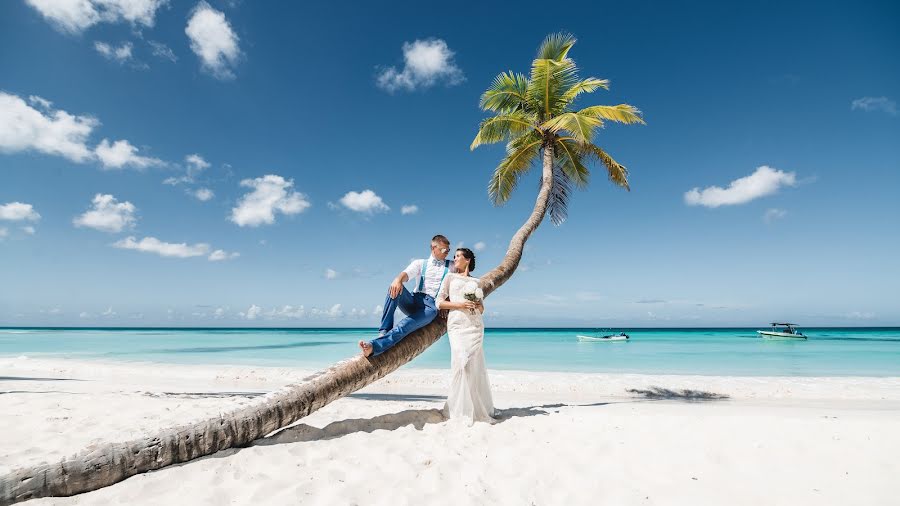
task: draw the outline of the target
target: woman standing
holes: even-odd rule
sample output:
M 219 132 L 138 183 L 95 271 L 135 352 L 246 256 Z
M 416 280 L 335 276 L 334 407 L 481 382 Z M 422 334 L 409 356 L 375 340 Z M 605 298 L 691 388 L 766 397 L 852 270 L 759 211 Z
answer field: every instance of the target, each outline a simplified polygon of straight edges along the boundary
M 451 349 L 451 384 L 444 413 L 450 418 L 464 421 L 470 425 L 477 421 L 493 423 L 495 414 L 485 362 L 483 349 L 484 329 L 483 316 L 484 308 L 483 301 L 467 300 L 466 295 L 479 280 L 468 275 L 475 267 L 475 254 L 467 248 L 460 248 L 455 252 L 454 263 L 456 273 L 448 274 L 444 280 L 437 298 L 437 309 L 449 311 L 447 326 Z

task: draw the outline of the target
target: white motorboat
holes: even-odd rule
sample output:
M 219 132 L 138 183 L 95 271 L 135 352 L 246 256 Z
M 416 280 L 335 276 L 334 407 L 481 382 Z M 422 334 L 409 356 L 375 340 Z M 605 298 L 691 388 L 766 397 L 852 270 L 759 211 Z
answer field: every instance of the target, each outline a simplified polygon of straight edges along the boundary
M 617 341 L 621 342 L 629 340 L 629 336 L 623 332 L 619 334 L 615 335 L 609 335 L 600 337 L 581 335 L 577 335 L 578 340 L 582 342 L 596 342 Z
M 797 330 L 796 324 L 788 323 L 781 323 L 773 322 L 771 330 L 764 331 L 759 329 L 757 332 L 761 337 L 771 339 L 807 339 L 807 337 Z

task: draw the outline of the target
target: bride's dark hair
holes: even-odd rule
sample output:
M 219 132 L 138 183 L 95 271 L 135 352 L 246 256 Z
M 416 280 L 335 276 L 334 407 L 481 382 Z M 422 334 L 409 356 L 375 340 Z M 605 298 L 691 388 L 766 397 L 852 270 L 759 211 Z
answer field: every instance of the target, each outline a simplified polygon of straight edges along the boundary
M 474 253 L 470 249 L 466 248 L 459 248 L 456 250 L 462 252 L 464 258 L 468 259 L 469 261 L 468 271 L 472 273 L 475 269 L 476 262 Z

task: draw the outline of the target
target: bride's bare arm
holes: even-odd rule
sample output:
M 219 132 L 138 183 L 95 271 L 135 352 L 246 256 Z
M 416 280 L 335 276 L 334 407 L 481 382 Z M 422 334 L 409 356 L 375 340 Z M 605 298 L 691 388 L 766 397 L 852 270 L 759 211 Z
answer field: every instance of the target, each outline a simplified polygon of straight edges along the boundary
M 437 308 L 440 310 L 473 310 L 478 308 L 477 304 L 471 301 L 457 302 L 452 302 L 448 300 L 437 300 Z
M 478 308 L 477 304 L 471 301 L 456 302 L 452 302 L 449 300 L 449 287 L 453 274 L 445 278 L 439 290 L 436 300 L 436 305 L 438 310 L 474 310 Z

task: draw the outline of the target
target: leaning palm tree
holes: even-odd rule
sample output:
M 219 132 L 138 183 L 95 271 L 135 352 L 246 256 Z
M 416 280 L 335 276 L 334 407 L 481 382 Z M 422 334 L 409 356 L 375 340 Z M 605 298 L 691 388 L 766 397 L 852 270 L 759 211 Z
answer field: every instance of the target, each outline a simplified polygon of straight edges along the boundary
M 481 98 L 481 108 L 495 114 L 482 121 L 477 134 L 471 145 L 473 150 L 480 145 L 507 141 L 506 155 L 496 168 L 488 186 L 489 196 L 497 206 L 508 201 L 521 178 L 540 160 L 542 169 L 540 189 L 532 214 L 514 236 L 505 257 L 499 266 L 481 278 L 487 292 L 501 285 L 513 274 L 520 260 L 525 243 L 547 214 L 557 226 L 566 219 L 569 200 L 573 188 L 583 189 L 588 185 L 590 174 L 588 163 L 598 162 L 604 166 L 611 181 L 628 190 L 627 169 L 594 143 L 594 133 L 608 121 L 629 124 L 644 124 L 640 111 L 631 105 L 623 104 L 612 106 L 598 105 L 575 109 L 575 104 L 580 95 L 601 89 L 608 89 L 609 81 L 592 77 L 581 80 L 575 62 L 567 56 L 576 41 L 573 35 L 560 33 L 547 36 L 532 64 L 530 76 L 508 72 L 499 74 Z
M 496 114 L 482 122 L 472 147 L 507 140 L 507 154 L 495 171 L 489 186 L 489 194 L 495 204 L 503 204 L 509 199 L 518 181 L 541 157 L 542 163 L 541 185 L 532 215 L 514 235 L 502 263 L 480 279 L 486 296 L 510 278 L 520 261 L 525 243 L 547 214 L 557 225 L 564 220 L 571 189 L 586 187 L 589 175 L 586 163 L 596 160 L 605 166 L 613 182 L 628 189 L 626 169 L 593 143 L 593 132 L 605 122 L 643 123 L 638 110 L 628 105 L 588 107 L 575 111 L 572 107 L 578 95 L 608 87 L 608 81 L 594 78 L 578 79 L 576 65 L 567 55 L 576 40 L 570 34 L 550 35 L 543 43 L 533 63 L 530 78 L 510 72 L 498 76 L 481 98 L 481 107 Z M 366 386 L 390 373 L 419 355 L 446 332 L 445 322 L 439 318 L 378 357 L 356 357 L 343 361 L 300 382 L 270 394 L 257 404 L 197 423 L 169 429 L 151 437 L 92 448 L 58 462 L 17 470 L 0 478 L 0 506 L 37 497 L 73 495 L 107 486 L 134 475 L 208 455 L 224 449 L 243 446 L 291 424 L 331 402 Z

